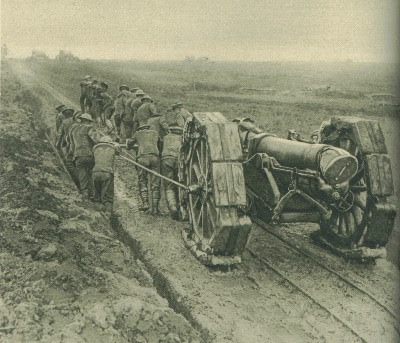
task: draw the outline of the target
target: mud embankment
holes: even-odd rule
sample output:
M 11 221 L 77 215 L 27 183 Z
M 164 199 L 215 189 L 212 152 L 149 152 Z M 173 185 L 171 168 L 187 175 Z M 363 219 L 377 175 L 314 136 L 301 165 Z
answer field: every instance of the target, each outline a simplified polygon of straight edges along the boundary
M 159 296 L 153 286 L 153 281 L 140 261 L 136 260 L 129 249 L 119 241 L 110 226 L 108 219 L 91 204 L 83 202 L 74 185 L 65 173 L 46 138 L 49 132 L 41 117 L 42 102 L 17 81 L 6 65 L 2 65 L 2 82 L 0 131 L 0 341 L 11 342 L 156 342 L 191 342 L 199 340 L 199 334 L 183 317 L 169 308 L 167 301 Z

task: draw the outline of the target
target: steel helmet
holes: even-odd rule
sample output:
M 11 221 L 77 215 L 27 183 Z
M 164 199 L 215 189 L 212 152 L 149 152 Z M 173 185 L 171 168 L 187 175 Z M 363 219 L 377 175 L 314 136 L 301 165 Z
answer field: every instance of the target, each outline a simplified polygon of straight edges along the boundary
M 106 135 L 104 136 L 102 136 L 100 140 L 100 142 L 107 143 L 113 143 L 113 141 L 111 137 Z
M 129 87 L 126 85 L 120 85 L 119 88 L 120 92 L 121 91 L 124 89 L 127 89 L 125 90 L 129 91 Z
M 77 120 L 80 116 L 80 114 L 81 116 L 83 112 L 82 111 L 78 111 L 74 113 L 73 118 L 75 120 Z
M 143 125 L 139 126 L 137 130 L 139 131 L 140 130 L 149 129 L 150 127 L 150 125 Z
M 100 84 L 100 86 L 104 87 L 104 88 L 108 89 L 108 84 L 106 82 L 102 81 Z
M 143 96 L 146 94 L 142 91 L 144 90 L 139 89 L 135 92 L 135 96 Z
M 80 119 L 83 119 L 93 122 L 92 116 L 88 113 L 83 113 L 80 117 Z
M 55 109 L 60 112 L 61 111 L 67 107 L 63 104 L 58 106 L 55 108 Z
M 142 102 L 144 100 L 151 100 L 149 101 L 153 102 L 152 98 L 150 96 L 146 95 L 145 95 L 141 98 Z
M 130 93 L 131 92 L 135 94 L 137 93 L 135 92 L 141 88 L 135 87 L 134 87 L 130 89 Z
M 176 134 L 180 134 L 180 136 L 183 132 L 183 128 L 178 126 L 170 126 L 169 128 L 170 132 Z
M 93 78 L 89 75 L 86 75 L 84 79 L 85 80 L 86 80 Z
M 181 107 L 183 107 L 183 103 L 179 102 L 176 103 L 171 106 L 172 108 L 173 109 Z
M 62 114 L 68 116 L 72 116 L 74 113 L 74 109 L 70 108 L 66 108 L 62 110 Z

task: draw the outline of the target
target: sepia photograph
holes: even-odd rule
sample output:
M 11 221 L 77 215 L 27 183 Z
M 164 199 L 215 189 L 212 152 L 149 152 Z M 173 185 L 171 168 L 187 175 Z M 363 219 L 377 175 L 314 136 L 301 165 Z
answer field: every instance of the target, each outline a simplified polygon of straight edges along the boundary
M 99 343 L 221 343 L 400 342 L 400 225 L 397 213 L 400 202 L 400 1 L 394 0 L 150 0 L 139 2 L 124 0 L 1 0 L 0 173 L 0 343 Z

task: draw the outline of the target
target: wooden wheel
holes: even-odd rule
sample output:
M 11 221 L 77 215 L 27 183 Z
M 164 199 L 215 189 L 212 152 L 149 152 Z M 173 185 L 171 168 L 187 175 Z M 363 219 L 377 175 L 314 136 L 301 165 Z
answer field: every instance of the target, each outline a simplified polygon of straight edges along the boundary
M 388 241 L 389 237 L 394 225 L 395 207 L 388 201 L 388 197 L 394 194 L 390 163 L 390 158 L 388 157 L 383 135 L 379 125 L 376 121 L 347 117 L 333 117 L 330 125 L 323 128 L 322 133 L 323 143 L 328 143 L 346 150 L 355 156 L 358 161 L 358 173 L 350 180 L 349 184 L 342 197 L 335 206 L 329 219 L 321 223 L 321 230 L 327 239 L 339 246 L 348 249 L 354 249 L 363 246 L 373 248 L 384 247 Z
M 184 234 L 185 241 L 192 251 L 204 264 L 225 264 L 238 263 L 246 245 L 250 233 L 251 223 L 248 217 L 239 215 L 238 209 L 246 204 L 244 180 L 241 162 L 241 147 L 237 127 L 234 123 L 230 123 L 221 113 L 195 113 L 192 122 L 186 126 L 180 160 L 180 181 L 190 187 L 191 191 L 187 194 L 180 193 L 180 201 L 182 205 L 182 216 L 188 215 L 191 226 Z
M 188 195 L 189 199 L 190 217 L 193 230 L 192 238 L 197 242 L 201 242 L 202 246 L 202 250 L 208 250 L 218 230 L 218 224 L 220 211 L 216 207 L 213 199 L 212 186 L 212 178 L 211 163 L 207 143 L 204 136 L 195 140 L 193 146 L 193 150 L 190 158 L 188 171 L 189 175 L 188 181 L 191 186 L 198 186 L 198 190 Z

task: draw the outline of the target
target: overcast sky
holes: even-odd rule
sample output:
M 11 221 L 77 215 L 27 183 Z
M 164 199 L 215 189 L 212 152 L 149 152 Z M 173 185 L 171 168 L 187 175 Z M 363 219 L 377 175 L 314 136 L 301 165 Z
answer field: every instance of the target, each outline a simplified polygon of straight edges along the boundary
M 399 44 L 399 25 L 400 1 L 396 0 L 216 0 L 85 0 L 1 0 L 1 41 L 7 44 L 11 56 L 29 56 L 32 49 L 40 49 L 55 57 L 59 49 L 69 50 L 82 58 L 143 59 L 182 59 L 186 56 L 206 56 L 215 60 L 343 60 L 389 62 L 396 61 Z

